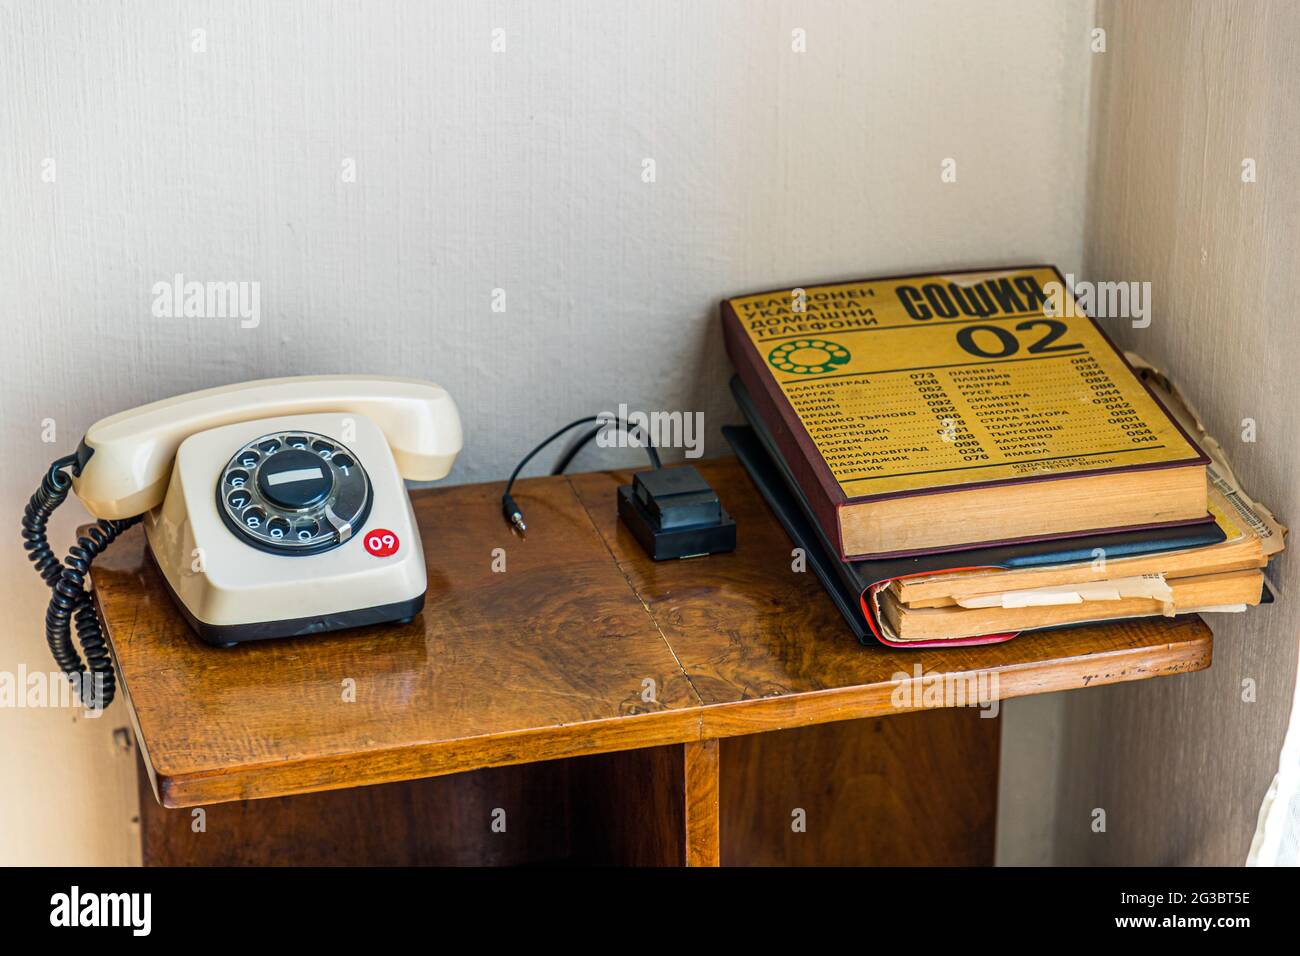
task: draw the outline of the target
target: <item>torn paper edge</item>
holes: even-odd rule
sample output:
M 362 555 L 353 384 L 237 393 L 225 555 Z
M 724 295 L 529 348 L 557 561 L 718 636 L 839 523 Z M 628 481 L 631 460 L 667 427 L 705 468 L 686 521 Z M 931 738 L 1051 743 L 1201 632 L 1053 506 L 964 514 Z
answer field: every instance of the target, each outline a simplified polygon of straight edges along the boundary
M 1093 601 L 1115 601 L 1132 598 L 1145 598 L 1159 601 L 1163 604 L 1173 604 L 1173 592 L 1163 574 L 1157 573 L 1076 584 L 1049 586 L 959 598 L 955 601 L 961 608 L 1016 608 L 1081 604 Z
M 1124 356 L 1140 377 L 1157 395 L 1172 415 L 1191 433 L 1212 462 L 1207 468 L 1208 479 L 1232 507 L 1234 511 L 1260 539 L 1265 557 L 1269 557 L 1283 550 L 1287 530 L 1267 508 L 1252 499 L 1245 493 L 1227 461 L 1226 456 L 1220 443 L 1206 431 L 1199 415 L 1174 384 L 1167 376 L 1136 353 L 1125 351 Z

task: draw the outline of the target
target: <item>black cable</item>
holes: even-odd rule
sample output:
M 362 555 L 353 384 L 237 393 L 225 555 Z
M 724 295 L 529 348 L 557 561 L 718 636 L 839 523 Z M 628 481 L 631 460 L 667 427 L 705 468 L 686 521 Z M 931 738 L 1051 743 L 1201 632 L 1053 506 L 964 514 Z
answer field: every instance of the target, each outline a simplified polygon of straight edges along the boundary
M 592 422 L 600 423 L 569 450 L 562 461 L 565 467 L 583 446 L 605 428 L 617 426 L 621 432 L 637 437 L 642 437 L 644 430 L 637 426 L 631 426 L 621 419 L 615 420 L 606 415 L 589 415 L 571 422 L 557 430 L 537 445 L 516 465 L 507 482 L 502 498 L 502 511 L 506 521 L 523 533 L 526 529 L 522 513 L 510 493 L 514 483 L 522 469 L 543 449 L 558 438 L 574 428 Z M 653 468 L 661 468 L 661 461 L 657 452 L 646 437 L 644 446 Z
M 604 426 L 598 426 L 578 439 L 575 443 L 570 446 L 552 469 L 551 476 L 562 475 L 572 461 L 590 441 L 598 435 Z
M 51 514 L 65 501 L 72 482 L 62 471 L 66 468 L 77 469 L 77 457 L 70 454 L 53 462 L 25 509 L 22 521 L 23 546 L 39 575 L 52 592 L 45 619 L 46 640 L 57 664 L 79 690 L 84 705 L 98 709 L 106 708 L 115 697 L 115 677 L 105 638 L 85 584 L 91 563 L 117 536 L 140 520 L 139 516 L 122 520 L 100 519 L 81 536 L 62 564 L 58 563 L 47 537 L 47 524 Z M 73 626 L 85 657 L 84 664 L 70 636 Z

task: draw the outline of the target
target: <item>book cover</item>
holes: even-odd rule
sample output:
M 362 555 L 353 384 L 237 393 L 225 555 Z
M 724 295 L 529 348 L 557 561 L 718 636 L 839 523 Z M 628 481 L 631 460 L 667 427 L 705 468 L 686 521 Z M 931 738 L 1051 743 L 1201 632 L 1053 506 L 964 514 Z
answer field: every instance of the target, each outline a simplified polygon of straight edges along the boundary
M 1000 634 L 923 644 L 893 643 L 881 633 L 870 592 L 894 579 L 982 567 L 1017 568 L 1060 565 L 1093 560 L 1099 550 L 1111 559 L 1203 547 L 1224 541 L 1226 535 L 1216 522 L 1210 520 L 1189 526 L 1137 530 L 1021 545 L 869 561 L 846 562 L 840 559 L 813 518 L 809 505 L 761 421 L 757 419 L 743 384 L 733 378 L 732 389 L 750 427 L 725 426 L 722 432 L 773 512 L 797 546 L 803 548 L 808 562 L 860 642 L 889 644 L 893 646 L 950 646 L 1001 642 L 1015 634 Z
M 841 535 L 839 512 L 842 506 L 899 497 L 1091 475 L 1206 464 L 1207 458 L 1138 378 L 1096 323 L 1077 308 L 1059 273 L 1050 265 L 998 270 L 888 278 L 778 290 L 724 300 L 721 309 L 726 349 L 756 408 L 823 530 L 845 560 L 915 552 L 848 553 Z M 1012 537 L 962 545 L 970 547 L 1031 538 Z

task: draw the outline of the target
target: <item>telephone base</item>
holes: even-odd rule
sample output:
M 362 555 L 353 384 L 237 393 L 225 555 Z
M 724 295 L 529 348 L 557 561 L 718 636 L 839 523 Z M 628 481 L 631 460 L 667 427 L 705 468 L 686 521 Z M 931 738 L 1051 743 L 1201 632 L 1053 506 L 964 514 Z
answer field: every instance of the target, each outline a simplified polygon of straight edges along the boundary
M 189 625 L 211 646 L 322 634 L 335 630 L 409 619 L 421 611 L 428 582 L 418 527 L 385 436 L 369 418 L 321 413 L 235 423 L 190 436 L 179 447 L 163 504 L 144 516 L 145 536 L 155 562 Z M 259 516 L 248 528 L 269 533 L 254 540 L 230 522 L 226 509 L 237 492 L 244 500 L 236 506 Z M 325 497 L 314 502 L 292 498 L 298 483 L 325 481 Z M 290 541 L 289 528 L 312 526 L 302 552 L 287 551 L 274 542 Z M 297 456 L 279 471 L 259 472 L 284 456 Z M 343 535 L 319 549 L 310 538 Z M 317 445 L 334 450 L 330 458 L 316 458 Z M 232 459 L 232 451 L 250 456 L 248 461 Z M 281 522 L 280 535 L 269 534 L 276 521 Z
M 198 620 L 178 597 L 165 576 L 160 574 L 164 585 L 178 610 L 204 643 L 214 647 L 227 648 L 254 641 L 316 635 L 334 631 L 381 623 L 410 623 L 423 609 L 426 594 L 423 592 L 411 599 L 388 604 L 321 615 L 275 621 L 266 621 L 243 624 L 217 625 Z

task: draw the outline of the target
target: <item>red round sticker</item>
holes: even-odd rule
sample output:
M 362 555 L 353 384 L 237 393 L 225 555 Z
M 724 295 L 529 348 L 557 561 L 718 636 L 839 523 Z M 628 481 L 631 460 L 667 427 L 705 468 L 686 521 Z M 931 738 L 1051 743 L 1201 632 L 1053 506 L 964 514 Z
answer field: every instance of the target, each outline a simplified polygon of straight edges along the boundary
M 366 532 L 364 539 L 364 546 L 367 551 L 374 556 L 383 557 L 391 556 L 398 550 L 400 543 L 394 532 L 380 528 Z

